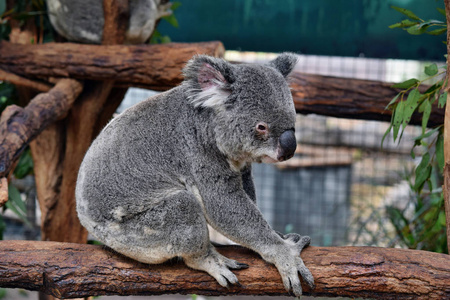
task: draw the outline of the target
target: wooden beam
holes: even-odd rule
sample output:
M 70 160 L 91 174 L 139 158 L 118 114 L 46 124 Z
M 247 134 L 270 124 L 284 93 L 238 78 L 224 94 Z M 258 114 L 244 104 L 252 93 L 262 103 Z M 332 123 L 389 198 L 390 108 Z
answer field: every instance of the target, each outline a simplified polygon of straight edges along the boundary
M 143 86 L 156 90 L 166 90 L 179 84 L 182 80 L 181 69 L 189 59 L 196 54 L 206 54 L 219 57 L 224 55 L 224 48 L 221 42 L 187 43 L 189 44 L 177 43 L 132 46 L 124 45 L 90 45 L 67 43 L 51 43 L 31 45 L 20 45 L 2 41 L 0 45 L 0 69 L 25 77 L 68 77 L 76 79 L 105 80 L 115 80 L 118 85 L 131 86 Z
M 278 272 L 275 267 L 265 262 L 257 255 L 249 250 L 236 246 L 226 246 L 217 248 L 220 252 L 228 257 L 249 265 L 248 269 L 235 271 L 240 283 L 227 289 L 222 287 L 210 276 L 205 273 L 187 268 L 182 262 L 176 260 L 158 265 L 145 265 L 122 256 L 102 246 L 52 242 L 18 241 L 0 241 L 0 287 L 42 291 L 60 298 L 84 297 L 97 295 L 150 295 L 169 294 L 230 295 L 288 295 L 283 286 Z M 450 299 L 450 255 L 414 250 L 378 248 L 370 247 L 309 247 L 302 252 L 302 257 L 315 278 L 316 288 L 312 291 L 304 284 L 303 289 L 305 294 L 316 296 L 363 297 L 378 299 Z
M 82 84 L 75 80 L 71 79 L 62 79 L 47 93 L 42 93 L 37 96 L 24 108 L 14 105 L 10 105 L 3 111 L 0 121 L 0 177 L 6 177 L 14 161 L 19 158 L 20 154 L 33 138 L 35 138 L 43 129 L 56 120 L 66 115 L 75 99 L 80 93 L 82 89 Z
M 391 88 L 393 84 L 384 82 L 316 75 L 306 74 L 295 72 L 290 77 L 290 84 L 295 106 L 298 113 L 307 114 L 316 114 L 342 118 L 361 119 L 367 120 L 390 121 L 392 115 L 391 111 L 385 109 L 387 105 L 400 90 Z M 443 123 L 444 117 L 444 109 L 438 109 L 436 104 L 433 108 L 428 124 L 429 128 Z M 421 125 L 421 115 L 414 113 L 409 124 Z M 426 89 L 425 85 L 422 89 Z

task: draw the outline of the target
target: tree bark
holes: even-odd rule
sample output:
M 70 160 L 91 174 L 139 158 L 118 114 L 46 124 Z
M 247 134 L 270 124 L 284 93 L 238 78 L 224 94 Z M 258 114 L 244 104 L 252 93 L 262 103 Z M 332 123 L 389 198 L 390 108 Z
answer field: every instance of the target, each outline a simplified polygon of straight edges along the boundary
M 187 268 L 181 261 L 173 261 L 158 265 L 146 265 L 132 260 L 101 246 L 50 242 L 0 241 L 0 287 L 42 291 L 60 298 L 69 298 L 99 295 L 154 295 L 174 293 L 208 295 L 288 295 L 283 286 L 279 274 L 275 267 L 265 262 L 257 255 L 251 251 L 237 246 L 228 246 L 218 247 L 218 251 L 230 258 L 249 265 L 248 269 L 235 271 L 240 283 L 227 289 L 222 287 L 208 274 Z M 378 248 L 370 247 L 309 247 L 302 252 L 303 259 L 315 278 L 316 288 L 312 291 L 304 284 L 304 294 L 316 296 L 367 297 L 377 299 L 448 299 L 450 295 L 450 255 L 414 250 Z
M 58 119 L 66 115 L 75 99 L 80 93 L 82 89 L 82 84 L 75 80 L 69 79 L 62 79 L 56 86 L 47 93 L 39 94 L 24 108 L 14 105 L 10 105 L 3 111 L 0 121 L 0 177 L 6 176 L 11 169 L 12 164 L 20 155 L 22 151 L 29 143 L 34 138 L 48 125 Z
M 129 0 L 103 0 L 103 7 L 104 23 L 102 40 L 102 44 L 104 45 L 123 44 L 125 39 L 126 32 L 128 28 L 129 20 Z
M 377 81 L 343 78 L 317 75 L 313 75 L 294 72 L 290 77 L 290 84 L 295 106 L 298 113 L 307 114 L 311 113 L 342 118 L 361 119 L 367 120 L 390 121 L 392 112 L 385 109 L 388 103 L 397 95 L 400 90 L 392 88 L 392 83 L 388 83 Z M 428 124 L 431 127 L 443 124 L 444 118 L 444 109 L 438 109 L 436 104 L 433 108 Z M 421 125 L 421 114 L 413 114 L 410 124 Z M 422 89 L 428 88 L 423 85 Z
M 52 87 L 52 86 L 45 83 L 38 82 L 27 79 L 16 75 L 11 73 L 6 72 L 0 69 L 0 80 L 5 81 L 7 81 L 17 86 L 31 88 L 40 92 L 48 92 Z
M 444 129 L 444 157 L 445 161 L 444 174 L 444 204 L 446 216 L 447 243 L 449 255 L 450 253 L 450 74 L 450 66 L 448 58 L 450 54 L 450 0 L 445 0 L 445 5 L 447 20 L 447 86 L 447 96 L 445 112 Z
M 196 54 L 202 53 L 214 56 L 223 56 L 225 50 L 221 42 L 191 43 L 187 44 L 175 43 L 152 45 L 126 46 L 122 45 L 88 45 L 68 43 L 49 43 L 38 45 L 30 45 L 24 46 L 2 41 L 0 45 L 0 69 L 25 77 L 68 77 L 78 79 L 105 80 L 113 80 L 124 86 L 143 86 L 156 90 L 166 90 L 179 84 L 182 80 L 181 70 L 185 63 Z

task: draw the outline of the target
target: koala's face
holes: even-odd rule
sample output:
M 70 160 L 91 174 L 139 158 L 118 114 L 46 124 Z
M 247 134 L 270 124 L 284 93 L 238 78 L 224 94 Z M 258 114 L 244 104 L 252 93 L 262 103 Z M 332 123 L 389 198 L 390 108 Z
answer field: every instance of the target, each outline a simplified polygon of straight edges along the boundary
M 264 162 L 269 163 L 283 161 L 292 157 L 296 148 L 296 143 L 294 131 L 296 114 L 286 77 L 290 73 L 298 58 L 291 54 L 283 54 L 267 65 L 232 65 L 222 60 L 204 56 L 200 56 L 192 60 L 185 69 L 186 81 L 191 93 L 190 98 L 192 104 L 203 109 L 212 109 L 214 113 L 214 130 L 217 144 L 219 148 L 227 157 L 236 162 Z
M 240 151 L 240 156 L 249 161 L 270 163 L 287 160 L 293 156 L 296 148 L 295 132 L 295 121 L 296 115 L 291 94 L 285 78 L 281 73 L 272 67 L 264 66 L 241 65 L 236 67 L 236 81 L 231 87 L 231 92 L 225 105 L 225 109 L 218 112 L 221 116 L 221 120 L 225 122 L 229 132 L 225 138 L 231 140 L 234 145 L 235 151 Z

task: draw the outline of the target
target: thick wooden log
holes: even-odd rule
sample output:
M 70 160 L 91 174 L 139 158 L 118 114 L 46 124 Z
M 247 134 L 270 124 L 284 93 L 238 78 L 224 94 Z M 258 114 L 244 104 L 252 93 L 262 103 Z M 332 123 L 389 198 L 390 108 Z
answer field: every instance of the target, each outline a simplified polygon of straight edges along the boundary
M 171 293 L 209 295 L 288 295 L 283 286 L 279 274 L 275 267 L 265 262 L 251 251 L 235 246 L 218 247 L 219 252 L 228 257 L 249 265 L 249 269 L 234 271 L 241 283 L 228 289 L 222 287 L 211 277 L 203 272 L 189 269 L 181 261 L 173 261 L 158 265 L 145 265 L 122 256 L 101 246 L 51 242 L 0 241 L 0 287 L 42 291 L 60 298 L 70 298 L 97 295 L 155 295 Z M 318 296 L 367 297 L 378 299 L 450 299 L 450 256 L 443 254 L 413 250 L 377 248 L 371 247 L 309 247 L 301 255 L 315 278 L 316 288 L 312 291 L 304 284 L 304 294 Z
M 78 79 L 107 80 L 114 80 L 119 84 L 127 86 L 143 86 L 157 90 L 166 90 L 179 84 L 182 80 L 181 69 L 189 59 L 196 54 L 206 54 L 214 56 L 223 56 L 224 48 L 221 42 L 188 43 L 190 44 L 175 43 L 152 45 L 127 46 L 123 45 L 88 45 L 68 43 L 49 43 L 38 45 L 29 45 L 25 46 L 2 41 L 0 45 L 0 69 L 27 77 L 68 77 Z
M 297 113 L 307 114 L 311 113 L 342 118 L 361 119 L 367 120 L 390 121 L 391 117 L 391 111 L 385 109 L 387 105 L 397 94 L 399 90 L 390 87 L 394 84 L 377 81 L 364 80 L 305 74 L 294 72 L 291 76 L 291 88 Z M 431 127 L 443 124 L 444 120 L 444 109 L 438 109 L 436 104 L 433 108 L 428 124 Z M 413 114 L 410 124 L 421 125 L 421 115 Z
M 24 108 L 14 105 L 9 106 L 3 111 L 0 121 L 0 177 L 6 176 L 10 170 L 13 162 L 18 158 L 21 152 L 29 143 L 34 138 L 48 125 L 60 118 L 66 115 L 75 99 L 80 93 L 82 89 L 82 84 L 75 80 L 71 79 L 62 79 L 56 86 L 47 93 L 39 94 Z

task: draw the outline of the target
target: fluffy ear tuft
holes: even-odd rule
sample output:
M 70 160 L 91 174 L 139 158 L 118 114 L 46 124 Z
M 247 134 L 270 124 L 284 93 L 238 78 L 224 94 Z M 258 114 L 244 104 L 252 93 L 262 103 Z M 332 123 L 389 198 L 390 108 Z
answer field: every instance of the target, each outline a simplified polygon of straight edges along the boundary
M 188 86 L 189 101 L 196 107 L 217 107 L 224 104 L 231 92 L 231 83 L 234 82 L 234 78 L 231 65 L 224 60 L 204 55 L 198 55 L 191 59 L 183 70 L 185 79 L 184 84 Z
M 273 60 L 269 62 L 269 65 L 273 67 L 279 71 L 284 77 L 286 77 L 290 74 L 297 63 L 298 59 L 298 58 L 295 54 L 286 52 L 281 54 L 276 58 Z

